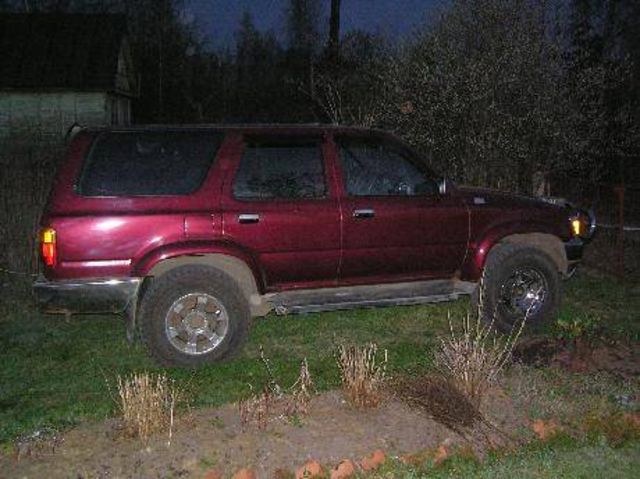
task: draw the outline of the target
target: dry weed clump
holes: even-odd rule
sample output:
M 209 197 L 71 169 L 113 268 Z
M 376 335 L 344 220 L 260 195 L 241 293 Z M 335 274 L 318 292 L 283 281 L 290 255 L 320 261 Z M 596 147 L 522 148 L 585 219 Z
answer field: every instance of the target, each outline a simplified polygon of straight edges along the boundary
M 461 328 L 456 331 L 449 316 L 450 336 L 442 338 L 435 355 L 435 365 L 441 374 L 449 379 L 459 390 L 465 394 L 476 407 L 480 407 L 482 400 L 488 389 L 494 385 L 500 373 L 511 358 L 514 346 L 521 334 L 526 320 L 521 321 L 519 326 L 508 335 L 504 337 L 497 337 L 492 324 L 485 324 L 479 319 L 482 315 L 474 316 L 468 314 L 462 321 Z
M 15 460 L 19 461 L 26 457 L 35 458 L 53 455 L 64 440 L 57 430 L 46 427 L 42 427 L 28 435 L 21 436 L 15 441 L 14 456 Z
M 640 414 L 629 412 L 617 412 L 607 414 L 597 413 L 588 414 L 583 420 L 581 427 L 588 435 L 598 437 L 605 437 L 608 443 L 615 447 L 618 447 L 626 443 L 638 441 L 640 438 Z
M 238 411 L 240 416 L 241 424 L 244 426 L 248 424 L 253 424 L 260 429 L 265 429 L 268 421 L 269 412 L 272 408 L 273 404 L 273 398 L 268 388 L 265 387 L 262 393 L 253 395 L 246 399 L 238 402 Z
M 314 388 L 306 356 L 301 362 L 298 378 L 288 390 L 288 394 L 284 393 L 284 389 L 279 385 L 270 367 L 270 362 L 261 345 L 260 350 L 260 358 L 267 372 L 269 379 L 260 394 L 254 394 L 247 398 L 238 402 L 238 410 L 242 425 L 253 424 L 260 429 L 266 428 L 270 414 L 274 413 L 287 418 L 293 418 L 307 415 Z
M 421 378 L 403 380 L 397 385 L 396 389 L 401 398 L 410 404 L 423 410 L 438 422 L 454 430 L 458 430 L 462 427 L 471 427 L 482 418 L 481 414 L 476 405 L 447 378 L 439 376 L 426 376 Z
M 169 445 L 171 441 L 175 411 L 179 394 L 177 389 L 171 380 L 162 374 L 155 375 L 144 372 L 142 373 L 134 373 L 128 377 L 117 377 L 117 387 L 118 395 L 116 399 L 122 416 L 124 432 L 127 436 L 140 438 L 146 440 L 153 434 L 167 429 L 169 433 Z
M 379 363 L 377 357 L 377 346 L 374 342 L 362 347 L 340 345 L 338 351 L 336 359 L 341 373 L 342 387 L 348 399 L 357 407 L 365 408 L 378 406 L 382 398 L 382 388 L 386 379 L 387 350 L 384 351 L 384 360 Z
M 287 417 L 302 416 L 306 416 L 309 411 L 309 404 L 313 393 L 314 387 L 308 365 L 306 356 L 301 362 L 299 375 L 295 383 L 291 386 L 289 395 L 285 407 L 285 414 Z

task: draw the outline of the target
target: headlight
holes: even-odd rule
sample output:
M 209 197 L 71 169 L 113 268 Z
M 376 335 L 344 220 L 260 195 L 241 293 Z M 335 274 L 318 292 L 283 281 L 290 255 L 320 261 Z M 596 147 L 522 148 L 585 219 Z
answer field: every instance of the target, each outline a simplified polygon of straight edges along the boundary
M 590 239 L 594 234 L 596 227 L 596 222 L 594 213 L 591 211 L 578 210 L 575 214 L 571 215 L 569 219 L 571 232 L 573 236 L 582 238 L 583 239 Z

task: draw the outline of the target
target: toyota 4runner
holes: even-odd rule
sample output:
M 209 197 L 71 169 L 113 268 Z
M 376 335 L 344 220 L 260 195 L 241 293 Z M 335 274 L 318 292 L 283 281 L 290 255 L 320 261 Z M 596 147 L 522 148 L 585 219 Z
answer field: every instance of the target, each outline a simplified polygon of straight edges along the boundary
M 389 305 L 417 304 L 452 299 L 475 292 L 482 277 L 481 301 L 499 329 L 508 329 L 525 316 L 533 326 L 554 317 L 560 302 L 560 278 L 570 274 L 595 226 L 593 217 L 562 203 L 456 186 L 436 175 L 418 155 L 391 134 L 374 130 L 313 125 L 292 126 L 164 126 L 83 130 L 74 137 L 55 179 L 39 236 L 43 274 L 33 286 L 40 305 L 48 312 L 126 313 L 129 339 L 139 330 L 152 355 L 163 365 L 195 366 L 221 359 L 238 348 L 247 333 L 250 319 L 273 311 L 282 314 Z

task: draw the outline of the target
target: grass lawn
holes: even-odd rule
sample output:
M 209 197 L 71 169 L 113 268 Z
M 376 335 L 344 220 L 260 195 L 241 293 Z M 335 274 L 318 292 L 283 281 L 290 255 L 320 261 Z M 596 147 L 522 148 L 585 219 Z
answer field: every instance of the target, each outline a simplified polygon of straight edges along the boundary
M 640 467 L 640 443 L 636 442 L 617 447 L 612 447 L 604 442 L 579 442 L 564 436 L 546 443 L 537 443 L 523 447 L 515 453 L 504 455 L 492 455 L 481 463 L 469 459 L 453 458 L 445 462 L 439 467 L 426 467 L 422 470 L 406 466 L 396 461 L 387 465 L 371 479 L 394 478 L 402 477 L 407 479 L 430 478 L 440 479 L 451 478 L 484 479 L 503 478 L 507 479 L 546 478 L 552 479 L 559 478 L 635 478 Z
M 58 429 L 83 421 L 102 419 L 113 414 L 114 404 L 108 384 L 114 385 L 116 376 L 142 370 L 158 371 L 140 345 L 129 346 L 125 340 L 124 323 L 115 316 L 78 316 L 65 321 L 64 317 L 38 314 L 30 305 L 15 306 L 3 300 L 0 324 L 0 443 L 6 443 L 46 425 Z M 280 317 L 272 315 L 254 323 L 247 346 L 232 360 L 195 371 L 169 369 L 168 374 L 186 390 L 192 406 L 215 406 L 247 396 L 251 386 L 260 388 L 267 380 L 265 369 L 259 360 L 259 346 L 263 346 L 276 375 L 283 385 L 291 384 L 297 374 L 300 360 L 306 356 L 318 390 L 338 386 L 339 379 L 333 356 L 337 342 L 374 342 L 389 351 L 389 367 L 391 372 L 407 374 L 424 372 L 430 368 L 430 351 L 438 335 L 446 331 L 448 314 L 455 318 L 466 314 L 468 300 L 461 300 L 453 303 Z M 561 314 L 565 317 L 593 313 L 599 315 L 609 334 L 640 340 L 640 296 L 637 285 L 621 285 L 611 280 L 583 275 L 566 283 L 564 305 Z M 537 460 L 543 465 L 545 460 L 541 455 Z

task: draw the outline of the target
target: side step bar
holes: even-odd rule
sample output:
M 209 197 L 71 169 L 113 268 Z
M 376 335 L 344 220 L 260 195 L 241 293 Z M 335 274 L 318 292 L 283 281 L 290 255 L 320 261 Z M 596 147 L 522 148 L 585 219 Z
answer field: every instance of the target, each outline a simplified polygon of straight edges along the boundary
M 371 285 L 289 291 L 267 295 L 266 299 L 278 315 L 312 313 L 326 311 L 345 310 L 357 308 L 369 308 L 432 303 L 455 300 L 461 296 L 471 294 L 477 284 L 455 280 L 435 280 L 427 281 L 378 285 Z

